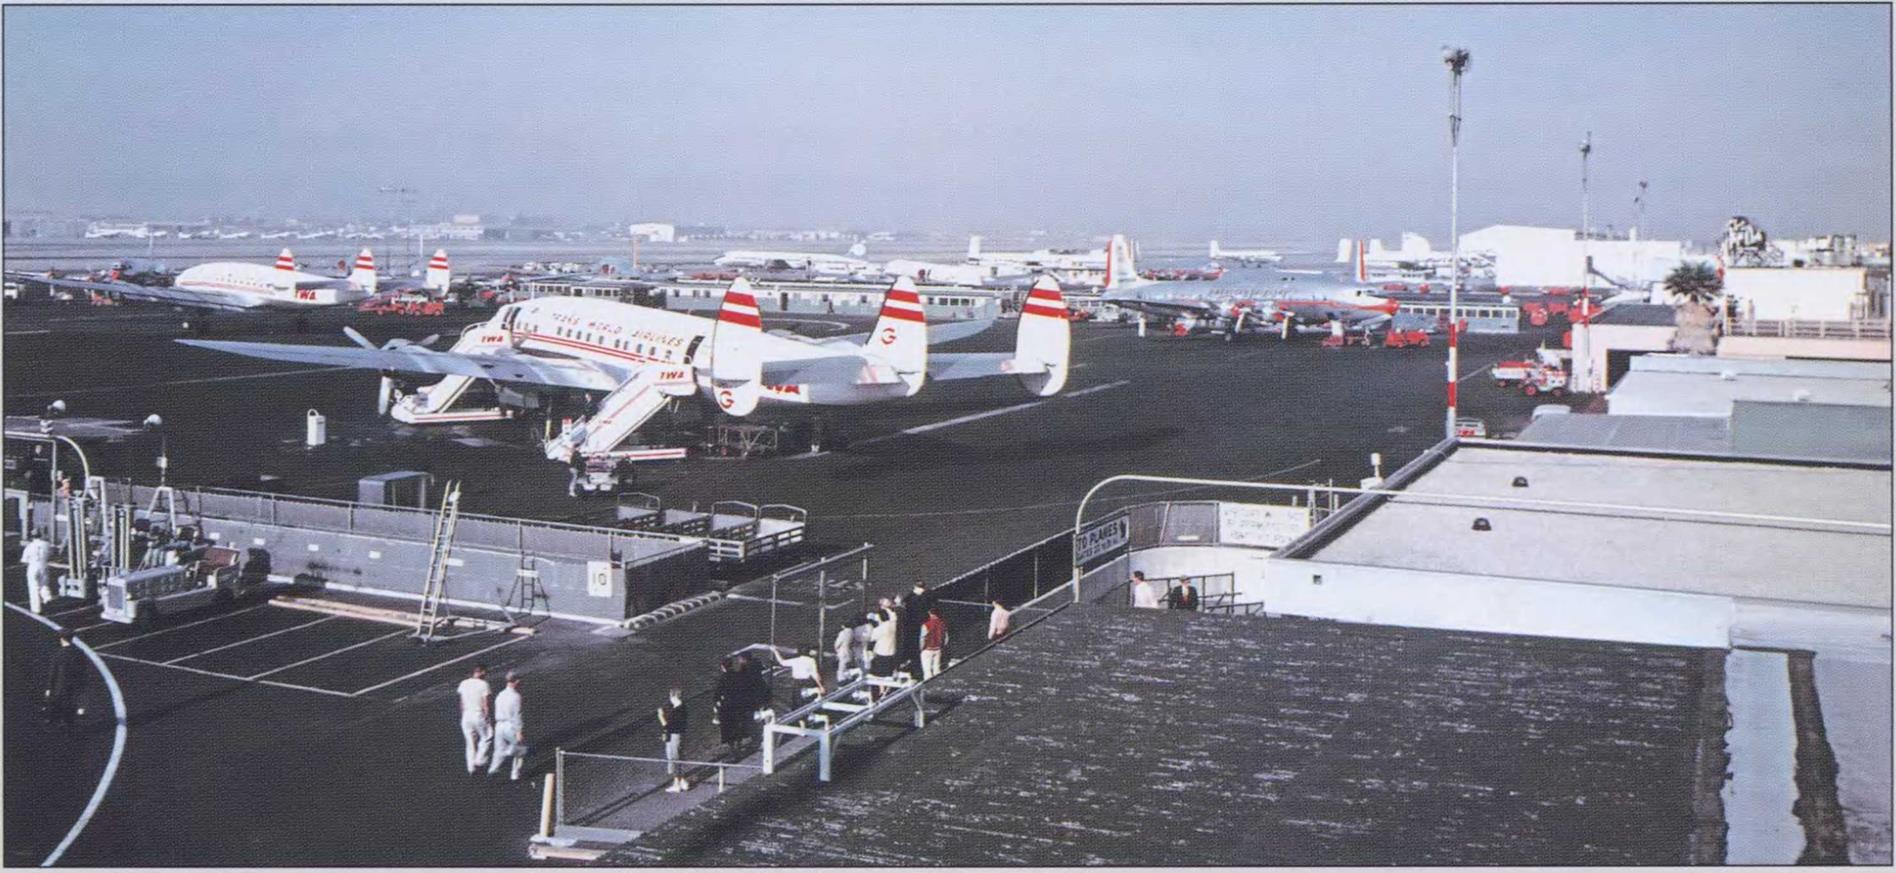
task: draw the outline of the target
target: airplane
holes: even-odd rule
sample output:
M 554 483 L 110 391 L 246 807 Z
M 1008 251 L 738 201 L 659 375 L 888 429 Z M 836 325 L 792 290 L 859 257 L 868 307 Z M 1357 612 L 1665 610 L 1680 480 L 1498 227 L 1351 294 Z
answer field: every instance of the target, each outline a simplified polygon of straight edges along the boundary
M 375 288 L 375 276 L 372 257 L 366 248 L 358 257 L 356 268 L 344 279 L 299 271 L 290 249 L 283 249 L 273 266 L 244 262 L 211 262 L 190 267 L 178 274 L 169 286 L 138 284 L 120 280 L 116 274 L 105 280 L 62 279 L 25 273 L 6 273 L 7 277 L 124 298 L 219 310 L 290 309 L 342 305 L 359 301 Z
M 486 323 L 469 328 L 450 351 L 430 350 L 428 341 L 391 340 L 378 348 L 351 328 L 344 332 L 361 347 L 184 340 L 187 345 L 252 357 L 382 371 L 377 410 L 408 424 L 432 424 L 511 418 L 514 407 L 531 405 L 525 395 L 572 389 L 603 394 L 591 414 L 544 442 L 550 461 L 607 455 L 674 398 L 700 395 L 731 416 L 744 417 L 763 404 L 853 405 L 914 396 L 929 382 L 1013 376 L 1032 394 L 1045 397 L 1060 392 L 1067 381 L 1070 336 L 1064 299 L 1055 280 L 1044 276 L 1029 293 L 1021 313 L 1014 352 L 931 354 L 929 345 L 973 335 L 991 326 L 991 321 L 928 326 L 913 280 L 897 278 L 885 294 L 879 317 L 868 333 L 819 340 L 765 332 L 750 283 L 741 276 L 726 289 L 716 319 L 601 299 L 554 296 L 506 304 Z M 437 375 L 445 378 L 397 399 L 394 375 Z
M 372 254 L 365 248 L 358 257 L 357 270 L 352 276 L 359 274 L 366 266 L 367 272 L 366 282 L 362 285 L 372 294 L 379 293 L 383 294 L 420 291 L 426 292 L 431 296 L 440 297 L 446 294 L 451 284 L 450 261 L 445 249 L 437 249 L 430 258 L 423 275 L 420 279 L 406 278 L 380 281 L 376 278 Z
M 1275 251 L 1263 249 L 1233 250 L 1222 249 L 1217 239 L 1209 242 L 1209 257 L 1214 261 L 1232 260 L 1244 266 L 1257 266 L 1277 263 L 1283 261 L 1283 255 Z
M 800 269 L 820 274 L 851 276 L 869 274 L 875 272 L 875 266 L 862 258 L 866 255 L 866 246 L 859 241 L 850 248 L 848 256 L 822 253 L 735 250 L 726 252 L 712 261 L 715 266 L 760 269 L 793 270 Z
M 1368 329 L 1393 318 L 1399 308 L 1398 302 L 1372 293 L 1359 245 L 1354 274 L 1348 281 L 1299 275 L 1279 275 L 1271 287 L 1206 295 L 1203 283 L 1128 281 L 1124 269 L 1110 270 L 1102 301 L 1146 315 L 1165 316 L 1190 329 L 1201 326 L 1224 332 L 1228 338 L 1248 330 L 1260 332 L 1274 329 L 1284 338 L 1298 328 L 1328 325 L 1332 334 L 1347 329 Z

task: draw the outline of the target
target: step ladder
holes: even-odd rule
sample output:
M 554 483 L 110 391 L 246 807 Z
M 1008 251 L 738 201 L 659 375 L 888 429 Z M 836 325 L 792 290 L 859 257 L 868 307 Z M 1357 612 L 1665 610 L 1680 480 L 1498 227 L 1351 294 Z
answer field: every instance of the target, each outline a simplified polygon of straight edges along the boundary
M 460 485 L 458 479 L 449 482 L 444 490 L 441 507 L 436 519 L 431 544 L 431 558 L 427 577 L 424 582 L 414 638 L 425 644 L 436 640 L 442 627 L 455 621 L 447 602 L 446 585 L 459 509 Z
M 514 627 L 530 627 L 550 618 L 550 599 L 541 582 L 536 558 L 522 553 L 512 588 L 501 602 L 501 609 Z

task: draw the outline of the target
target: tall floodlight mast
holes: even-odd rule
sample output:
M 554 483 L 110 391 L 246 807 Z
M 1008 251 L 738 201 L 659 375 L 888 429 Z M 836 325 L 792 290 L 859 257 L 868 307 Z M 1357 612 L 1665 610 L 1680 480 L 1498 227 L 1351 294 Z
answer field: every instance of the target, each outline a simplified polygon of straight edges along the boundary
M 1592 271 L 1590 256 L 1590 211 L 1589 188 L 1589 161 L 1591 150 L 1591 134 L 1588 130 L 1586 137 L 1581 144 L 1579 150 L 1582 161 L 1582 201 L 1583 217 L 1581 233 L 1583 260 L 1583 269 L 1582 286 L 1583 293 L 1590 291 L 1590 282 Z
M 1444 47 L 1443 60 L 1451 75 L 1452 107 L 1450 116 L 1451 152 L 1451 289 L 1449 305 L 1448 356 L 1446 379 L 1446 437 L 1453 439 L 1457 433 L 1458 341 L 1460 322 L 1458 305 L 1462 279 L 1462 266 L 1458 225 L 1459 137 L 1461 125 L 1462 80 L 1471 63 L 1471 55 L 1467 49 Z

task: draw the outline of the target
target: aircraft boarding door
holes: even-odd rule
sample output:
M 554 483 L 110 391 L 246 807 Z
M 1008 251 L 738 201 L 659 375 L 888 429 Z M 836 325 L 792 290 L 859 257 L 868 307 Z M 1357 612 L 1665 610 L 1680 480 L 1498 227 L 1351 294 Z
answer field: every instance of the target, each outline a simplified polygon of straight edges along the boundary
M 502 324 L 503 331 L 511 334 L 519 315 L 520 310 L 516 307 L 508 309 L 503 317 Z
M 705 337 L 702 335 L 693 336 L 684 354 L 684 363 L 688 366 L 695 366 L 695 354 Z
M 780 292 L 779 306 L 780 312 L 788 312 L 790 307 L 790 294 L 787 292 Z

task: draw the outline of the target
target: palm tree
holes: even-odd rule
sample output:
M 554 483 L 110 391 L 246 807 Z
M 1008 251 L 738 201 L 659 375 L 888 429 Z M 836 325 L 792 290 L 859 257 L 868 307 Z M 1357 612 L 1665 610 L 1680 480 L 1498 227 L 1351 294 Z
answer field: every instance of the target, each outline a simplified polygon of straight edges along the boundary
M 1685 263 L 1673 270 L 1664 281 L 1664 287 L 1674 302 L 1676 331 L 1670 345 L 1672 350 L 1694 355 L 1711 355 L 1717 347 L 1713 305 L 1722 295 L 1722 280 L 1711 266 L 1703 263 Z

